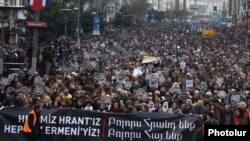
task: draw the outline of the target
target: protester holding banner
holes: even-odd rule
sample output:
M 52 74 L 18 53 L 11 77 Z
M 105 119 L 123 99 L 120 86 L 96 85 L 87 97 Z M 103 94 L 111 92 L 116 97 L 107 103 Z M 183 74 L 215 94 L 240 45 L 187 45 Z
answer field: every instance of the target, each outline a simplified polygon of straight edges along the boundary
M 167 113 L 170 114 L 182 114 L 182 112 L 180 108 L 178 106 L 176 102 L 175 101 L 172 105 L 171 109 L 170 107 Z

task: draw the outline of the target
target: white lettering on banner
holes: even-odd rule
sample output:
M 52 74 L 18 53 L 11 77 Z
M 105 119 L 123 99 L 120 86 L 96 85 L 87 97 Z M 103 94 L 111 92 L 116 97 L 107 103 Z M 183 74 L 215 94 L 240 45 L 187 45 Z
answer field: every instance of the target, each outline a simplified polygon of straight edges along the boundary
M 191 123 L 187 121 L 181 121 L 180 119 L 179 124 L 179 128 L 184 129 L 189 129 L 191 131 L 195 130 L 195 123 Z
M 166 139 L 168 140 L 181 141 L 183 137 L 182 138 L 182 134 L 177 134 L 173 132 L 166 131 L 164 136 L 164 133 L 152 133 L 154 132 L 150 133 L 145 131 L 145 132 L 149 139 L 160 140 Z
M 54 127 L 46 126 L 45 129 L 45 134 L 50 135 L 48 134 L 57 135 L 72 135 L 79 136 L 80 134 L 80 128 L 81 130 L 80 126 L 76 127 Z
M 169 140 L 180 141 L 181 141 L 183 136 L 181 135 L 183 134 L 175 134 L 174 132 L 170 132 L 166 131 L 166 135 L 165 139 Z
M 136 139 L 141 139 L 142 135 L 141 137 L 141 132 L 134 132 L 122 131 L 118 131 L 114 129 L 113 130 L 112 128 L 108 130 L 108 134 L 107 137 L 111 137 L 120 138 L 122 140 L 129 140 L 127 139 L 131 140 Z
M 18 115 L 18 122 L 20 123 L 24 123 L 25 121 L 26 118 L 27 120 L 28 116 L 29 115 Z
M 81 128 L 81 132 L 82 130 L 84 134 L 84 136 L 88 136 L 95 137 L 100 136 L 100 129 L 97 129 L 89 127 L 87 128 Z
M 149 138 L 149 139 L 162 140 L 163 138 L 163 133 L 150 133 L 146 131 L 144 131 Z
M 58 117 L 54 116 L 50 116 L 52 115 L 50 114 L 47 116 L 41 116 L 42 123 L 55 124 L 56 124 L 56 118 Z
M 61 124 L 77 125 L 85 125 L 100 126 L 101 124 L 101 118 L 97 118 L 83 117 L 76 117 L 64 116 L 60 116 L 58 117 L 59 121 L 58 123 Z
M 131 129 L 143 126 L 141 125 L 141 121 L 137 121 L 125 120 L 117 120 L 113 117 L 110 117 L 109 120 L 108 126 L 109 124 L 109 126 L 114 125 L 122 128 L 123 129 L 127 127 Z
M 4 133 L 19 133 L 23 128 L 23 126 L 19 125 L 4 125 Z
M 165 129 L 170 128 L 174 130 L 176 129 L 176 124 L 173 122 L 168 122 L 167 120 L 159 122 L 153 121 L 149 121 L 152 119 L 143 119 L 143 120 L 147 125 L 149 128 L 150 129 L 145 131 L 145 132 L 148 131 L 152 131 L 154 127 L 155 128 L 164 128 Z

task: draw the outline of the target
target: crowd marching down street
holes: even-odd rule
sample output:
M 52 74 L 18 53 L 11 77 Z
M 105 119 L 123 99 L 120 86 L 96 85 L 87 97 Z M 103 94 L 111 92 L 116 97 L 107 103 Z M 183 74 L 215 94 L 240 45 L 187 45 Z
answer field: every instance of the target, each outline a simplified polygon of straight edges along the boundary
M 20 41 L 16 48 L 11 48 L 6 44 L 4 50 L 4 60 L 7 62 L 24 62 L 20 69 L 12 72 L 5 64 L 3 76 L 1 76 L 0 103 L 1 110 L 22 107 L 32 107 L 38 103 L 42 104 L 44 109 L 59 108 L 67 108 L 117 113 L 148 112 L 157 112 L 163 114 L 177 114 L 198 115 L 202 116 L 206 124 L 224 124 L 245 125 L 250 123 L 250 46 L 246 46 L 245 37 L 245 29 L 229 28 L 219 24 L 208 23 L 204 24 L 199 23 L 193 24 L 176 20 L 173 27 L 173 23 L 163 21 L 156 23 L 149 23 L 132 27 L 124 28 L 114 28 L 114 30 L 106 30 L 101 36 L 87 35 L 81 36 L 81 47 L 77 48 L 75 38 L 63 37 L 54 40 L 50 43 L 40 43 L 38 49 L 38 60 L 37 71 L 33 71 L 29 70 L 31 62 L 31 46 L 24 40 Z M 215 31 L 217 35 L 213 38 L 206 38 L 202 37 L 202 31 L 206 29 Z

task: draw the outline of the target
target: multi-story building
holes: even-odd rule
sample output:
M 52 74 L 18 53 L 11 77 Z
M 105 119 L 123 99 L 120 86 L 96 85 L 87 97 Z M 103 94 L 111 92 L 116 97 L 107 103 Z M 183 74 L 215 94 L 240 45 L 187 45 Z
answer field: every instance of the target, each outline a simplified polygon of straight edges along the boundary
M 152 9 L 153 8 L 154 10 L 161 11 L 166 11 L 167 7 L 167 2 L 170 0 L 148 0 L 148 3 L 150 3 Z
M 19 33 L 21 32 L 25 32 L 24 22 L 25 18 L 25 14 L 26 10 L 27 10 L 25 6 L 26 4 L 26 0 L 0 0 L 0 10 L 4 16 L 4 20 L 0 23 L 4 23 L 4 24 L 0 26 L 2 28 L 4 28 L 4 36 L 5 42 L 10 43 L 8 44 L 13 44 L 17 42 Z
M 246 18 L 247 12 L 248 11 L 249 11 L 250 11 L 250 0 L 228 0 L 228 10 L 229 8 L 228 12 L 230 17 L 232 17 L 232 24 L 234 24 L 234 25 L 241 21 L 245 16 Z M 249 12 L 248 13 L 248 17 L 249 16 Z

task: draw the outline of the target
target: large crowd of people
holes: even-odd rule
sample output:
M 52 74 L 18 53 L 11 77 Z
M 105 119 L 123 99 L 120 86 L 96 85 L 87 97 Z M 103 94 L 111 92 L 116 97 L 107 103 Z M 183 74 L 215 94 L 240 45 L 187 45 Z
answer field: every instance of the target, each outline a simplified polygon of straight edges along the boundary
M 18 71 L 12 72 L 6 67 L 1 79 L 8 78 L 8 83 L 1 82 L 0 105 L 1 109 L 8 108 L 27 107 L 31 107 L 38 103 L 42 103 L 43 108 L 67 108 L 117 113 L 144 112 L 158 112 L 164 114 L 195 114 L 203 116 L 206 119 L 205 124 L 226 124 L 245 125 L 250 123 L 250 47 L 245 45 L 246 34 L 244 29 L 231 28 L 216 24 L 209 23 L 205 24 L 193 24 L 185 22 L 177 21 L 175 23 L 163 22 L 151 23 L 125 28 L 119 28 L 105 31 L 101 36 L 83 35 L 80 48 L 77 47 L 76 42 L 73 38 L 62 37 L 48 44 L 44 43 L 39 44 L 38 51 L 37 71 L 33 71 L 29 69 L 31 62 L 31 47 L 23 41 L 12 50 L 6 44 L 5 55 L 5 59 L 12 60 L 15 58 L 20 62 L 25 62 Z M 209 28 L 217 33 L 215 38 L 208 39 L 201 37 L 201 31 Z M 181 43 L 180 48 L 176 48 L 176 42 L 178 38 Z M 23 87 L 28 88 L 28 91 L 24 92 Z M 38 85 L 40 89 L 36 89 Z

